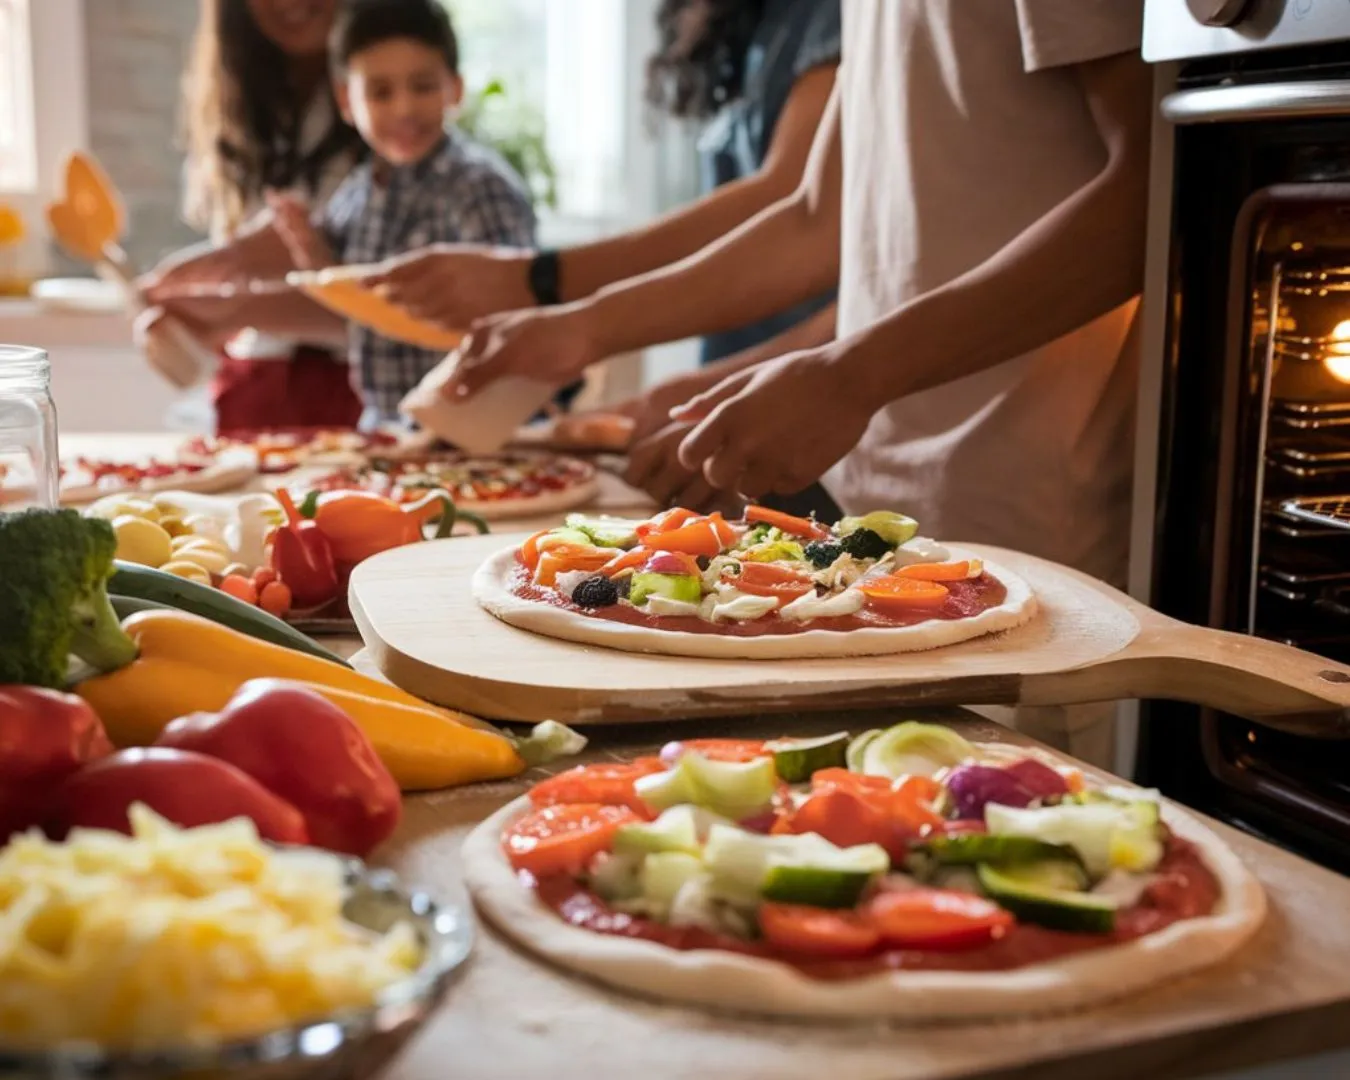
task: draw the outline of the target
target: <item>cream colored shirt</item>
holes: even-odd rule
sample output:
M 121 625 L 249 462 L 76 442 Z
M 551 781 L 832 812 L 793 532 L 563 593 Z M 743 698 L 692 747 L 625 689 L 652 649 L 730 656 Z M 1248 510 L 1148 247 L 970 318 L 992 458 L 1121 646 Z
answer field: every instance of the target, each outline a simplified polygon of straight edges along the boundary
M 1107 155 L 1072 65 L 1139 48 L 1143 0 L 844 0 L 844 61 L 840 74 L 845 182 L 839 334 L 845 337 L 981 264 L 1094 178 L 1105 165 Z M 857 448 L 825 476 L 825 487 L 848 513 L 893 507 L 917 517 L 928 535 L 1008 546 L 1071 565 L 1108 580 L 1123 582 L 1127 552 L 1135 376 L 1132 303 L 1056 342 L 967 378 L 896 402 L 877 415 Z M 1100 260 L 1128 257 L 1124 251 L 1101 251 Z

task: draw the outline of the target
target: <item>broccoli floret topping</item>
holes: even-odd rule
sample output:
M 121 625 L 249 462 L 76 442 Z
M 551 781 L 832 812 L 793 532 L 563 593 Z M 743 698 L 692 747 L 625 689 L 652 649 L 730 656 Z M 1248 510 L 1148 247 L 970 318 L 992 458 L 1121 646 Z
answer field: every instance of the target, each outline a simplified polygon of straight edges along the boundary
M 587 579 L 578 585 L 572 595 L 572 602 L 581 608 L 601 608 L 616 605 L 619 600 L 619 590 L 613 581 L 602 575 Z
M 130 663 L 137 654 L 136 644 L 121 628 L 107 593 L 107 582 L 113 571 L 117 542 L 109 522 L 85 517 L 73 510 L 32 510 L 0 514 L 0 682 L 65 688 L 72 654 L 100 671 L 111 671 Z
M 840 543 L 843 552 L 851 555 L 857 559 L 881 559 L 893 550 L 893 546 L 874 531 L 865 528 L 856 530 L 843 538 Z
M 832 565 L 839 558 L 843 551 L 843 546 L 839 542 L 825 541 L 812 541 L 805 546 L 805 557 L 817 568 L 824 569 Z

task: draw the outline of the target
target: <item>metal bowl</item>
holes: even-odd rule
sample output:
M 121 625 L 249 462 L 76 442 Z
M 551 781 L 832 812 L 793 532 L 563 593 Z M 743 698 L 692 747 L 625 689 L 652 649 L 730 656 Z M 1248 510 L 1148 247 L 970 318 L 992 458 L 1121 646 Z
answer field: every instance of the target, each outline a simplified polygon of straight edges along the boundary
M 388 988 L 370 1008 L 339 1013 L 304 1025 L 278 1030 L 251 1040 L 204 1048 L 176 1048 L 145 1052 L 108 1052 L 89 1044 L 69 1044 L 48 1052 L 11 1053 L 0 1048 L 0 1077 L 28 1080 L 126 1080 L 244 1078 L 251 1080 L 331 1080 L 370 1077 L 383 1067 L 420 1027 L 446 994 L 454 975 L 470 953 L 473 937 L 472 917 L 461 908 L 439 904 L 423 893 L 402 891 L 393 873 L 367 870 L 360 862 L 350 861 L 347 873 L 348 896 L 343 912 L 352 923 L 382 934 L 402 920 L 414 926 L 425 951 L 421 965 L 410 977 Z

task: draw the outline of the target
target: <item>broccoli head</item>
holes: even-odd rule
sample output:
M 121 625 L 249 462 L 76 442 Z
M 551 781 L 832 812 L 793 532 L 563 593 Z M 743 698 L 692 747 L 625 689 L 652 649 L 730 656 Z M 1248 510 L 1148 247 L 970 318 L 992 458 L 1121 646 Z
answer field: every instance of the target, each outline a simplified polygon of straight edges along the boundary
M 85 517 L 73 510 L 30 510 L 0 514 L 0 682 L 62 688 L 67 684 L 71 655 L 104 672 L 130 664 L 137 654 L 136 645 L 120 626 L 107 592 L 107 581 L 112 573 L 117 542 L 109 522 Z

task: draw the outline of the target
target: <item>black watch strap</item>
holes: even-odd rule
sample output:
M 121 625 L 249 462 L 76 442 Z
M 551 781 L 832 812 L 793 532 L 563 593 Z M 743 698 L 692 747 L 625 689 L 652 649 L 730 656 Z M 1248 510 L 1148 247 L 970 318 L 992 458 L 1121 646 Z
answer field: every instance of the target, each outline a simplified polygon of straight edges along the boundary
M 542 306 L 556 305 L 561 303 L 560 270 L 560 253 L 555 250 L 542 250 L 536 253 L 530 264 L 529 271 L 529 285 L 537 303 Z

